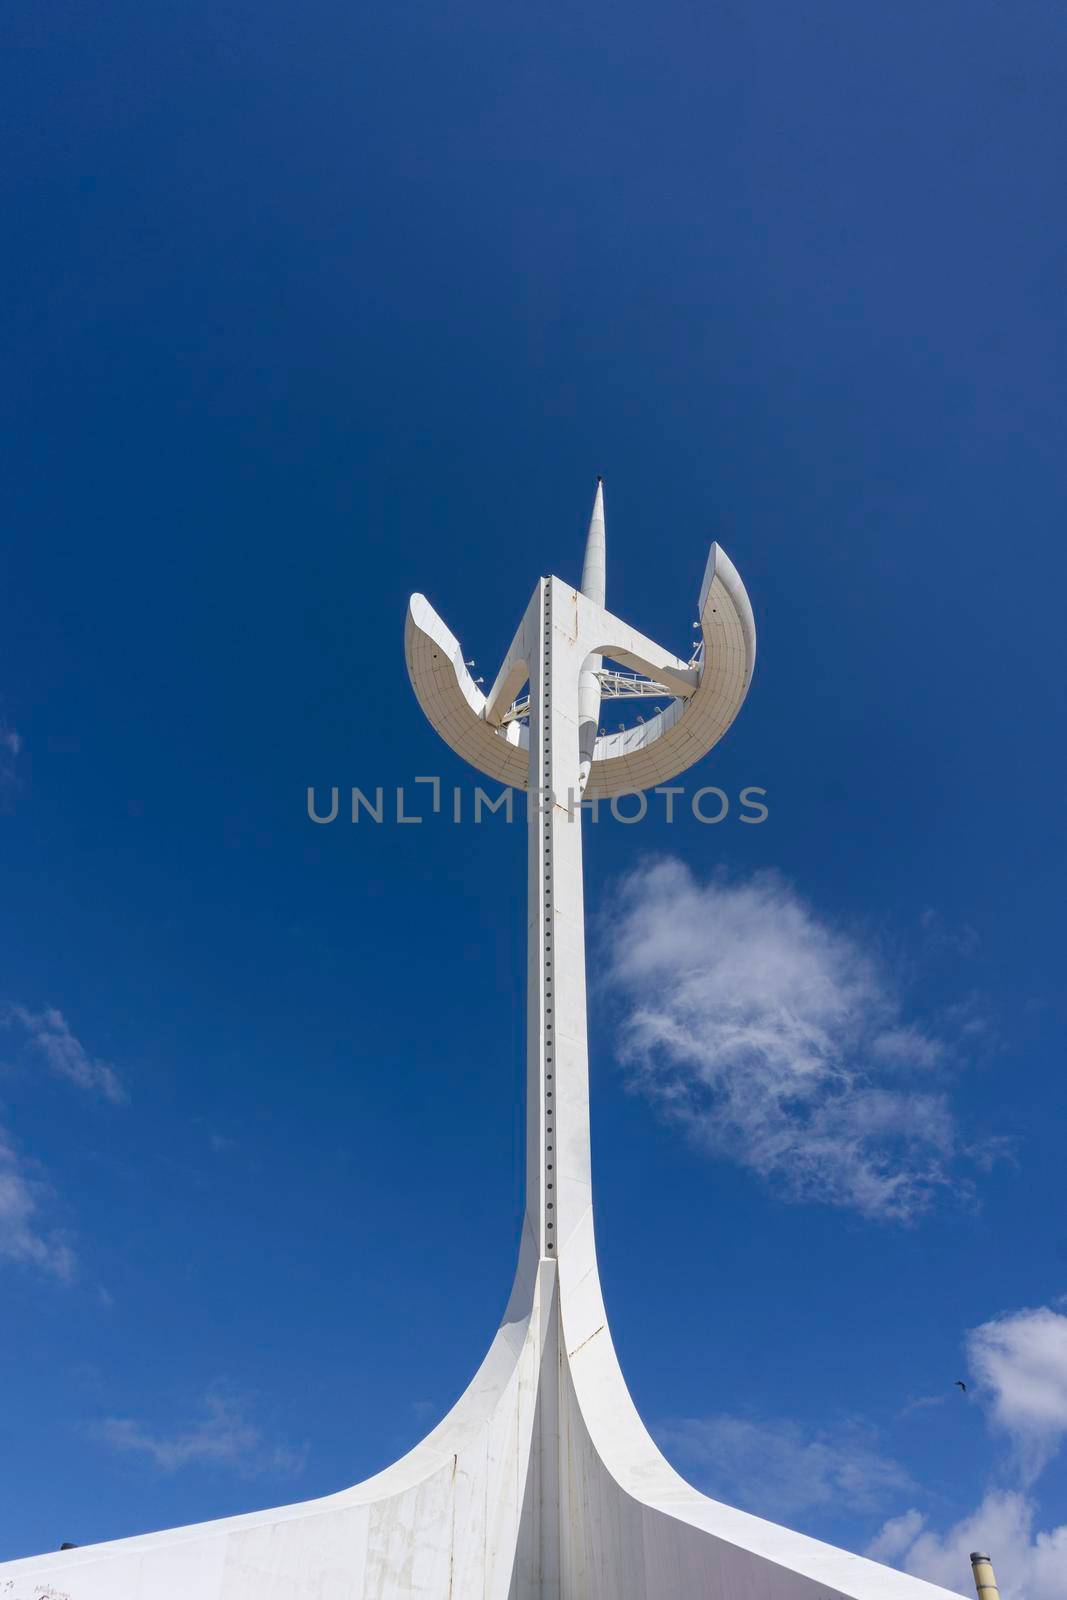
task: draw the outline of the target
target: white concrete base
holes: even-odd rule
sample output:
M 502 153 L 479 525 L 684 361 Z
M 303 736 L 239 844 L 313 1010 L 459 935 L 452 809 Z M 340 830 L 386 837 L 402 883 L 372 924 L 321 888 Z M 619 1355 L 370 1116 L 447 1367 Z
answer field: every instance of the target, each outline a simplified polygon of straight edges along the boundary
M 686 1484 L 661 1456 L 641 1423 L 621 1377 L 606 1321 L 594 1256 L 590 1213 L 555 1260 L 539 1259 L 528 1227 L 509 1308 L 482 1366 L 452 1412 L 416 1448 L 384 1472 L 341 1493 L 298 1505 L 0 1564 L 1 1600 L 479 1600 L 949 1600 L 948 1592 L 708 1499 Z

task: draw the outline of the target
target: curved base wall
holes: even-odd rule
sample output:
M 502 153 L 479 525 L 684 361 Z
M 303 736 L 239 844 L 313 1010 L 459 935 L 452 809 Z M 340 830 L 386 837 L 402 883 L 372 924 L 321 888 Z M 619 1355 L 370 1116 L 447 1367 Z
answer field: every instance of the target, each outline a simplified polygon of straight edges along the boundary
M 687 1485 L 660 1455 L 637 1415 L 618 1366 L 606 1321 L 592 1246 L 591 1224 L 570 1240 L 561 1263 L 538 1259 L 528 1230 L 509 1306 L 496 1337 L 470 1386 L 442 1423 L 404 1458 L 362 1484 L 317 1501 L 0 1564 L 2 1600 L 604 1600 L 949 1600 L 949 1592 L 711 1500 Z

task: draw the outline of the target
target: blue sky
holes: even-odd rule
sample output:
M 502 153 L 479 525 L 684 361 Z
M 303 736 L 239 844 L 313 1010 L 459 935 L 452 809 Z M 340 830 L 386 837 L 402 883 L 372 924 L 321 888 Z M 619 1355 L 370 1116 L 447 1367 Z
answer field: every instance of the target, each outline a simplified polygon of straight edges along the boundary
M 588 827 L 594 1160 L 605 1294 L 623 1367 L 641 1411 L 676 1463 L 705 1489 L 963 1589 L 972 1534 L 994 1547 L 1007 1600 L 1051 1600 L 1067 1534 L 1067 1222 L 1063 1178 L 1063 786 L 1064 12 L 1052 3 L 614 5 L 209 6 L 112 3 L 100 10 L 16 5 L 5 95 L 6 561 L 0 596 L 0 1365 L 0 1558 L 306 1497 L 358 1480 L 416 1440 L 466 1384 L 504 1308 L 520 1221 L 523 845 L 519 826 L 311 824 L 305 789 L 473 780 L 421 719 L 403 671 L 403 605 L 420 588 L 491 673 L 540 572 L 576 577 L 596 472 L 606 475 L 609 604 L 647 633 L 684 650 L 709 538 L 719 538 L 746 578 L 761 639 L 756 678 L 742 717 L 693 780 L 768 790 L 769 820 Z

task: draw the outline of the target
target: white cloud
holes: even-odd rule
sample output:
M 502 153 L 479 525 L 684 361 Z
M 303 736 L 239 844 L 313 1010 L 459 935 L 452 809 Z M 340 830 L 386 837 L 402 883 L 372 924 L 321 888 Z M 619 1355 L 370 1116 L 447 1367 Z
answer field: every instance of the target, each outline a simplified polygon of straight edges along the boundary
M 909 1221 L 954 1181 L 950 1170 L 958 1140 L 950 1104 L 931 1079 L 949 1054 L 945 1041 L 901 1014 L 900 998 L 886 968 L 858 937 L 830 926 L 792 887 L 771 873 L 733 882 L 721 877 L 700 884 L 682 863 L 670 858 L 645 865 L 625 880 L 611 905 L 603 940 L 608 980 L 624 1002 L 621 1049 L 633 1083 L 714 1154 L 738 1161 L 791 1196 L 851 1208 L 871 1217 Z
M 807 1436 L 796 1423 L 786 1420 L 761 1421 L 737 1415 L 722 1414 L 704 1418 L 668 1422 L 655 1430 L 663 1451 L 694 1479 L 705 1492 L 754 1513 L 776 1519 L 791 1518 L 812 1508 L 844 1503 L 857 1512 L 877 1510 L 889 1499 L 913 1491 L 914 1484 L 906 1469 L 887 1455 L 872 1430 L 854 1421 Z
M 203 1401 L 203 1416 L 186 1427 L 170 1432 L 156 1431 L 135 1419 L 114 1417 L 103 1420 L 94 1430 L 98 1437 L 118 1452 L 144 1455 L 163 1471 L 174 1471 L 191 1464 L 225 1466 L 247 1475 L 276 1472 L 293 1473 L 301 1471 L 308 1452 L 268 1443 L 261 1428 L 247 1418 L 241 1399 L 223 1385 L 209 1391 Z
M 63 1282 L 68 1282 L 74 1277 L 75 1261 L 72 1251 L 61 1236 L 44 1228 L 40 1219 L 40 1202 L 47 1192 L 40 1180 L 33 1176 L 29 1163 L 20 1156 L 4 1131 L 0 1128 L 0 1257 L 33 1266 Z
M 123 1103 L 128 1097 L 116 1071 L 108 1062 L 91 1057 L 79 1039 L 72 1033 L 64 1016 L 57 1008 L 49 1007 L 37 1014 L 19 1006 L 9 1008 L 6 1020 L 18 1022 L 25 1031 L 32 1047 L 54 1073 L 88 1091 L 101 1094 L 114 1103 Z
M 964 1596 L 972 1596 L 970 1552 L 980 1550 L 992 1556 L 1002 1600 L 1063 1600 L 1067 1567 L 1067 1524 L 1045 1532 L 1034 1532 L 1035 1510 L 1030 1500 L 1018 1491 L 991 1490 L 978 1508 L 943 1534 L 923 1530 L 925 1518 L 915 1509 L 887 1522 L 866 1553 L 877 1559 L 889 1560 L 910 1574 L 941 1585 Z
M 1012 1436 L 1024 1482 L 1032 1482 L 1059 1448 L 1067 1431 L 1067 1316 L 1044 1306 L 1004 1315 L 972 1330 L 967 1337 L 968 1360 L 982 1387 L 990 1393 L 992 1421 Z
M 898 1063 L 906 1067 L 917 1068 L 932 1068 L 941 1063 L 946 1056 L 946 1047 L 942 1040 L 932 1037 L 914 1025 L 899 1025 L 873 1035 L 869 1042 L 870 1052 L 878 1062 Z
M 924 1527 L 925 1518 L 917 1509 L 912 1509 L 887 1521 L 865 1552 L 872 1559 L 883 1562 L 895 1562 L 906 1553 Z
M 60 1234 L 45 1228 L 40 1215 L 51 1193 L 32 1162 L 20 1153 L 0 1126 L 0 1257 L 29 1264 L 64 1282 L 69 1282 L 75 1274 L 75 1258 L 69 1245 Z M 109 1063 L 91 1057 L 69 1027 L 62 1013 L 50 1006 L 38 1014 L 18 1005 L 0 1010 L 0 1025 L 21 1027 L 32 1051 L 42 1059 L 53 1073 L 117 1104 L 128 1098 L 117 1073 Z

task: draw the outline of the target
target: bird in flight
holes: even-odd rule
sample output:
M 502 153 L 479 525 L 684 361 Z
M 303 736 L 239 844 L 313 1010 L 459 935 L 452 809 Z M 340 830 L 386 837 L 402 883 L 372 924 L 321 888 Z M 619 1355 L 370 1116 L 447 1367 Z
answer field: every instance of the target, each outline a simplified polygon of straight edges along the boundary
M 961 1380 L 955 1380 L 954 1386 L 960 1387 L 961 1391 L 965 1393 L 967 1388 L 966 1383 Z

